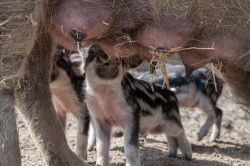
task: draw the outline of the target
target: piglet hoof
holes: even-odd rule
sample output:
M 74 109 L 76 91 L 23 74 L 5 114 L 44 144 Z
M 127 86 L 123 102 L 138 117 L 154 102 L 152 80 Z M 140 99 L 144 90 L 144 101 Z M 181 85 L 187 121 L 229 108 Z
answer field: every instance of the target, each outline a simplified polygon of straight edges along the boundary
M 220 134 L 220 132 L 218 131 L 213 131 L 209 139 L 209 143 L 215 142 L 218 138 L 219 140 Z
M 220 131 L 221 133 L 220 129 L 221 123 L 221 118 L 220 118 L 216 121 L 218 121 L 217 124 L 214 124 L 212 129 L 212 133 L 209 140 L 210 143 L 215 142 L 217 138 L 218 139 L 220 136 Z
M 91 151 L 92 151 L 96 150 L 95 145 L 91 145 L 87 147 L 89 148 L 86 150 Z
M 187 160 L 191 160 L 192 158 L 192 150 L 191 145 L 185 136 L 184 134 L 182 137 L 179 137 L 178 142 L 180 148 L 182 153 L 182 158 L 186 159 Z
M 182 158 L 186 160 L 191 160 L 192 158 L 192 149 L 190 144 L 188 143 L 184 145 L 182 145 L 180 146 L 182 154 Z
M 186 160 L 189 160 L 189 162 L 192 158 L 192 152 L 190 152 L 182 154 L 182 158 Z
M 212 134 L 210 137 L 208 142 L 211 143 L 215 142 L 219 137 L 217 134 Z
M 172 151 L 170 150 L 167 155 L 169 157 L 173 157 L 171 158 L 176 157 L 177 151 Z
M 197 133 L 197 141 L 201 141 L 207 133 L 203 132 L 201 132 L 201 131 Z
M 123 131 L 117 129 L 113 131 L 112 134 L 113 137 L 122 137 L 123 135 Z

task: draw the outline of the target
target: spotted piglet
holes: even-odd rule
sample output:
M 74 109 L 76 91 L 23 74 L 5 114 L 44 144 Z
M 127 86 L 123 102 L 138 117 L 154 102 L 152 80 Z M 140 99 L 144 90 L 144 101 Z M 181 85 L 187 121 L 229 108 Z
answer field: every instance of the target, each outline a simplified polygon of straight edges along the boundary
M 140 165 L 139 149 L 138 140 L 139 133 L 143 134 L 150 133 L 165 133 L 168 141 L 169 147 L 168 155 L 172 157 L 176 155 L 178 145 L 182 152 L 182 156 L 186 159 L 190 160 L 192 156 L 191 147 L 189 142 L 186 137 L 180 118 L 177 100 L 173 92 L 166 90 L 162 90 L 160 87 L 153 85 L 153 87 L 148 83 L 134 78 L 126 71 L 130 68 L 134 66 L 124 60 L 110 59 L 97 45 L 93 45 L 89 49 L 88 53 L 85 57 L 85 65 L 84 65 L 86 77 L 86 103 L 95 126 L 97 139 L 96 141 L 97 151 L 97 160 L 96 165 L 106 166 L 109 162 L 109 157 L 110 135 L 112 126 L 118 126 L 124 129 L 124 147 L 127 166 L 135 166 Z
M 83 72 L 82 56 L 75 52 L 70 52 L 64 48 L 58 45 L 57 51 L 55 55 L 52 73 L 51 74 L 51 78 L 50 87 L 52 94 L 52 100 L 58 117 L 61 123 L 64 130 L 66 129 L 66 113 L 72 113 L 77 119 L 78 124 L 77 133 L 77 139 L 76 152 L 79 158 L 83 160 L 87 160 L 87 149 L 88 129 L 90 121 L 89 114 L 86 105 L 84 101 L 85 98 L 84 89 L 85 76 Z

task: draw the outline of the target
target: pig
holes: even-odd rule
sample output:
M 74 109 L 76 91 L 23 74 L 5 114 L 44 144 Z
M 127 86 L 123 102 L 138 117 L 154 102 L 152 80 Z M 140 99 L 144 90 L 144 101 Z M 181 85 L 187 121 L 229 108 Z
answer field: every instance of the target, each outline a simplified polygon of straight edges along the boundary
M 82 32 L 81 39 L 82 43 L 80 45 L 88 44 L 87 40 L 91 39 L 100 42 L 106 50 L 113 53 L 118 52 L 129 56 L 131 51 L 139 53 L 141 49 L 139 45 L 128 43 L 126 38 L 124 46 L 117 47 L 117 43 L 115 39 L 121 38 L 125 38 L 123 32 L 127 32 L 123 25 L 131 27 L 136 27 L 137 17 L 128 17 L 132 20 L 127 20 L 127 15 L 132 16 L 133 7 L 136 3 L 132 2 L 120 3 L 122 1 L 102 1 L 98 0 L 94 1 L 75 1 L 73 3 L 66 0 L 60 1 L 56 0 L 34 1 L 19 1 L 4 1 L 1 6 L 1 21 L 3 21 L 4 31 L 4 40 L 1 39 L 1 60 L 5 68 L 1 72 L 1 94 L 7 98 L 15 97 L 10 105 L 16 104 L 31 130 L 39 148 L 43 155 L 45 163 L 55 165 L 59 163 L 64 166 L 66 162 L 74 165 L 82 165 L 81 163 L 68 148 L 65 138 L 62 134 L 61 127 L 57 122 L 55 113 L 51 100 L 51 96 L 49 86 L 49 76 L 54 47 L 54 43 L 61 43 L 72 50 L 76 50 L 77 46 L 74 32 L 75 27 Z M 44 94 L 43 101 L 33 92 Z M 56 123 L 50 128 L 47 124 L 52 121 Z M 5 93 L 6 89 L 12 89 L 10 93 Z M 117 36 L 110 42 L 110 36 Z M 44 107 L 37 108 L 41 102 Z M 43 77 L 44 83 L 38 82 Z M 119 28 L 118 35 L 114 31 Z M 16 74 L 12 71 L 21 71 Z M 47 144 L 55 144 L 55 146 L 50 146 Z M 36 77 L 29 77 L 34 74 Z M 42 91 L 36 91 L 37 88 Z M 41 118 L 47 116 L 50 118 Z M 3 120 L 7 122 L 12 122 L 7 120 Z M 129 52 L 126 47 L 130 48 Z M 44 109 L 48 111 L 40 111 Z M 50 133 L 57 133 L 56 135 Z M 92 13 L 91 15 L 86 13 Z
M 87 152 L 86 154 L 87 143 L 88 129 L 90 121 L 90 118 L 87 107 L 84 101 L 85 96 L 84 93 L 85 74 L 84 74 L 82 66 L 83 65 L 82 58 L 78 53 L 67 50 L 61 46 L 58 46 L 54 60 L 53 70 L 51 76 L 50 88 L 52 93 L 52 101 L 54 105 L 57 115 L 61 123 L 64 130 L 66 126 L 66 113 L 72 113 L 77 119 L 78 124 L 76 153 L 80 159 L 85 160 L 87 159 Z
M 1 97 L 7 100 L 1 100 L 1 109 L 6 109 L 11 110 L 7 113 L 11 115 L 8 119 L 4 119 L 5 115 L 1 116 L 1 121 L 8 126 L 13 126 L 13 132 L 8 132 L 6 126 L 1 133 L 9 133 L 9 135 L 4 135 L 3 143 L 5 148 L 1 148 L 1 155 L 3 151 L 3 165 L 7 165 L 11 162 L 17 162 L 10 165 L 20 165 L 20 152 L 18 146 L 12 148 L 8 148 L 18 144 L 17 134 L 13 120 L 15 119 L 13 115 L 13 106 L 15 105 L 27 123 L 38 147 L 42 154 L 44 161 L 47 165 L 85 165 L 72 152 L 68 146 L 60 123 L 55 113 L 55 109 L 52 102 L 52 98 L 49 86 L 50 78 L 51 63 L 53 58 L 55 48 L 54 43 L 67 43 L 63 36 L 57 37 L 56 26 L 59 22 L 60 34 L 66 26 L 61 26 L 60 19 L 69 21 L 68 16 L 64 13 L 71 13 L 74 8 L 69 1 L 46 0 L 44 1 L 6 1 L 2 2 L 1 9 L 1 34 L 1 74 Z M 102 19 L 89 19 L 84 14 L 85 19 L 81 16 L 80 11 L 85 11 L 81 9 L 74 13 L 81 19 L 81 24 L 88 28 L 83 30 L 85 34 L 95 34 L 89 37 L 96 38 L 103 35 L 95 33 L 104 27 L 98 28 Z M 93 18 L 97 18 L 102 15 L 103 10 L 96 10 L 95 6 L 112 6 L 112 1 L 105 1 L 110 5 L 106 5 L 99 1 L 95 1 L 95 3 L 89 3 L 89 1 L 78 1 L 78 3 L 84 4 L 86 11 L 96 13 L 96 17 L 92 15 Z M 66 24 L 71 26 L 70 31 L 74 28 L 78 28 L 77 19 L 73 22 Z M 9 162 L 8 158 L 12 158 L 12 151 L 15 152 L 17 159 Z M 76 48 L 75 39 L 70 37 L 71 44 Z M 93 33 L 84 31 L 93 29 L 97 31 Z M 89 9 L 86 3 L 91 4 Z M 7 148 L 11 152 L 5 152 Z M 83 39 L 84 43 L 88 38 Z M 93 27 L 97 24 L 97 28 Z M 111 50 L 115 50 L 113 46 Z M 65 8 L 70 10 L 64 10 Z M 9 118 L 14 118 L 11 120 Z
M 21 165 L 21 158 L 14 112 L 14 106 L 19 111 L 29 128 L 37 146 L 43 157 L 44 165 L 73 165 L 80 166 L 85 165 L 70 149 L 68 145 L 62 128 L 56 115 L 55 109 L 52 102 L 50 87 L 49 88 L 50 78 L 52 57 L 54 50 L 53 41 L 50 30 L 51 20 L 51 16 L 54 6 L 50 1 L 22 1 L 3 1 L 0 8 L 1 12 L 1 30 L 0 45 L 1 49 L 0 58 L 1 63 L 0 78 L 0 92 L 1 96 L 0 107 L 1 111 L 0 120 L 1 126 L 0 155 L 0 165 Z
M 221 95 L 223 89 L 224 81 L 215 76 L 216 85 L 213 79 L 212 74 L 208 67 L 204 67 L 194 70 L 191 74 L 190 80 L 186 75 L 185 66 L 183 65 L 167 65 L 168 77 L 170 85 L 170 89 L 174 92 L 177 98 L 179 103 L 179 107 L 190 108 L 197 107 L 204 112 L 207 116 L 206 122 L 202 125 L 197 134 L 197 140 L 200 141 L 204 136 L 208 134 L 210 128 L 212 127 L 212 132 L 209 139 L 209 142 L 214 142 L 220 136 L 220 132 L 223 112 L 217 105 L 217 101 Z M 159 71 L 157 71 L 157 76 L 153 76 L 147 72 L 138 76 L 138 78 L 149 82 L 150 79 L 153 78 L 153 83 L 160 85 L 164 85 L 164 82 L 161 76 Z
M 157 50 L 164 50 L 168 51 L 172 48 L 194 48 L 189 50 L 181 51 L 179 53 L 190 74 L 193 69 L 203 66 L 205 64 L 218 60 L 223 62 L 223 67 L 225 70 L 224 76 L 226 81 L 237 97 L 238 102 L 246 107 L 250 105 L 250 98 L 248 90 L 249 86 L 249 43 L 250 36 L 248 32 L 249 31 L 248 16 L 250 12 L 250 1 L 215 1 L 211 0 L 207 1 L 183 0 L 164 1 L 160 0 L 148 0 L 148 13 L 152 13 L 146 17 L 151 18 L 151 21 L 145 20 L 145 24 L 140 29 L 133 37 L 142 46 L 149 49 L 154 48 Z
M 98 43 L 105 52 L 113 56 L 129 56 L 139 54 L 144 55 L 146 59 L 151 59 L 153 55 L 148 52 L 153 48 L 160 50 L 168 50 L 179 47 L 184 48 L 195 48 L 180 52 L 183 61 L 186 66 L 187 70 L 192 70 L 217 59 L 224 62 L 224 67 L 229 71 L 224 73 L 225 79 L 236 93 L 239 95 L 240 103 L 246 106 L 248 105 L 248 93 L 237 86 L 239 84 L 247 88 L 243 81 L 237 82 L 237 80 L 248 78 L 248 41 L 249 37 L 248 32 L 248 14 L 250 11 L 248 1 L 242 1 L 238 2 L 232 1 L 216 1 L 211 0 L 207 1 L 185 0 L 178 1 L 148 0 L 140 0 L 131 2 L 124 1 L 122 4 L 118 1 L 111 5 L 107 2 L 102 2 L 103 15 L 97 16 L 95 20 L 102 20 L 103 26 L 108 25 L 104 31 L 98 31 L 99 33 L 93 33 L 93 35 L 86 35 L 88 39 L 94 39 L 94 36 L 99 36 Z M 61 25 L 65 28 L 68 35 L 72 27 L 63 20 L 58 19 L 55 25 L 57 32 L 59 32 L 55 38 L 62 39 Z M 133 42 L 128 43 L 120 40 L 121 36 L 113 34 L 119 34 L 119 31 L 128 36 Z M 80 25 L 87 25 L 88 19 L 83 19 L 85 22 L 78 26 L 82 31 L 88 32 L 87 28 Z M 123 7 L 122 12 L 117 12 L 112 7 L 118 8 Z M 64 44 L 72 45 L 73 42 L 65 39 Z M 96 3 L 94 1 L 84 12 L 88 12 L 92 9 L 90 6 Z M 240 72 L 243 77 L 240 78 L 232 73 Z M 76 12 L 71 12 L 71 17 L 78 18 Z M 211 49 L 194 49 L 196 48 L 213 48 Z M 76 24 L 74 20 L 71 24 Z M 117 22 L 117 26 L 113 25 Z M 126 12 L 126 17 L 123 16 Z M 103 36 L 110 36 L 106 38 Z
M 87 107 L 85 103 L 85 95 L 84 91 L 85 85 L 85 73 L 83 69 L 83 59 L 82 54 L 87 54 L 87 48 L 81 49 L 81 54 L 77 52 L 70 51 L 61 46 L 58 46 L 54 60 L 53 70 L 52 70 L 50 87 L 52 94 L 52 101 L 55 107 L 56 112 L 64 130 L 66 126 L 66 113 L 72 113 L 76 117 L 78 122 L 77 133 L 77 143 L 76 152 L 79 158 L 83 160 L 87 160 L 87 150 L 86 152 L 87 143 L 88 141 L 88 150 L 92 150 L 95 143 L 95 139 L 87 138 L 90 129 L 90 136 L 92 131 L 93 125 L 91 121 Z M 122 136 L 123 133 L 118 129 L 114 129 L 113 136 L 118 137 Z
M 8 106 L 3 107 L 5 99 L 1 101 L 0 109 L 5 108 L 12 110 L 12 105 L 17 106 L 26 121 L 39 148 L 43 155 L 44 163 L 51 165 L 82 165 L 81 161 L 71 152 L 68 146 L 60 124 L 56 117 L 55 110 L 51 98 L 49 82 L 54 43 L 60 44 L 72 50 L 77 50 L 77 45 L 86 46 L 94 42 L 98 43 L 108 55 L 128 57 L 134 55 L 142 55 L 147 59 L 152 59 L 152 54 L 148 51 L 153 47 L 167 49 L 178 46 L 189 47 L 208 47 L 215 46 L 215 50 L 198 50 L 182 52 L 182 59 L 187 66 L 196 67 L 201 63 L 206 63 L 212 59 L 219 59 L 225 62 L 225 79 L 239 97 L 239 102 L 248 107 L 250 104 L 248 91 L 249 87 L 248 29 L 249 1 L 208 1 L 184 0 L 178 1 L 148 0 L 126 1 L 96 0 L 92 1 L 84 0 L 71 2 L 67 0 L 17 1 L 3 1 L 1 8 L 1 34 L 1 62 L 1 97 L 8 99 Z M 76 44 L 74 29 L 80 29 L 81 43 Z M 13 120 L 0 119 L 1 121 L 13 126 Z M 10 143 L 5 139 L 6 146 L 17 144 L 17 139 L 13 139 L 14 143 Z M 49 127 L 50 122 L 56 122 Z M 14 129 L 12 133 L 17 134 Z M 7 138 L 12 136 L 3 136 Z
M 86 103 L 88 108 L 96 130 L 96 138 L 97 158 L 96 165 L 109 165 L 109 154 L 110 136 L 111 128 L 114 126 L 121 126 L 124 130 L 124 139 L 125 144 L 124 147 L 126 159 L 126 165 L 140 165 L 139 149 L 138 140 L 139 133 L 165 133 L 168 141 L 169 147 L 168 155 L 171 157 L 176 156 L 178 146 L 179 146 L 185 159 L 190 160 L 192 156 L 191 146 L 185 135 L 184 129 L 182 125 L 179 113 L 178 103 L 174 93 L 168 90 L 162 90 L 161 87 L 153 86 L 154 92 L 151 88 L 150 84 L 136 79 L 133 76 L 126 72 L 132 65 L 128 65 L 125 61 L 114 58 L 109 59 L 106 53 L 103 52 L 98 45 L 92 45 L 89 49 L 88 53 L 85 57 L 86 89 Z
M 175 93 L 179 102 L 180 107 L 198 107 L 207 114 L 207 118 L 204 124 L 202 125 L 197 134 L 197 140 L 200 141 L 208 132 L 212 126 L 212 132 L 209 139 L 209 142 L 214 142 L 220 135 L 221 131 L 220 133 L 223 112 L 217 105 L 218 100 L 221 95 L 223 88 L 223 81 L 217 77 L 215 77 L 216 85 L 214 82 L 211 72 L 206 68 L 201 68 L 194 70 L 191 74 L 191 79 L 185 81 L 183 77 L 181 79 L 181 75 L 177 75 L 176 77 L 170 77 L 170 84 L 173 89 L 172 89 Z M 185 72 L 184 70 L 181 72 Z

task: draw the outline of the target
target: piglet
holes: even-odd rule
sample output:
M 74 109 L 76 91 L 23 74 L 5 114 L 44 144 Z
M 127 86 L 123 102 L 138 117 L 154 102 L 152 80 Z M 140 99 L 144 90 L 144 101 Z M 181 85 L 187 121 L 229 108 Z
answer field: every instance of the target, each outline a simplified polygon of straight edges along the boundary
M 168 90 L 162 90 L 162 88 L 155 85 L 151 86 L 149 83 L 136 79 L 126 71 L 134 65 L 129 65 L 125 60 L 110 58 L 96 45 L 94 45 L 89 48 L 88 54 L 84 56 L 85 58 L 84 68 L 86 76 L 86 103 L 88 108 L 96 130 L 97 161 L 96 165 L 105 166 L 109 164 L 109 157 L 110 135 L 112 127 L 118 126 L 124 129 L 124 147 L 127 166 L 136 166 L 141 165 L 140 162 L 138 139 L 139 134 L 154 133 L 165 133 L 169 144 L 168 156 L 172 157 L 177 155 L 177 147 L 180 147 L 183 157 L 189 161 L 192 157 L 192 153 L 190 144 L 185 135 L 184 129 L 182 125 L 178 107 L 178 103 L 174 93 Z

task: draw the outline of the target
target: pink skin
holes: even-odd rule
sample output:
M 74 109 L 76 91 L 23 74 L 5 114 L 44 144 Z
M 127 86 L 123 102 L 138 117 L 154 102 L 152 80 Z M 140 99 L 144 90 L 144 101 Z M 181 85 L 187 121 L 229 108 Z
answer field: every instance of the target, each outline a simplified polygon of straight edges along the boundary
M 183 62 L 189 66 L 196 68 L 213 61 L 213 60 L 218 59 L 224 60 L 232 64 L 238 57 L 240 52 L 239 47 L 240 49 L 240 43 L 229 38 L 224 36 L 219 36 L 207 38 L 205 42 L 201 41 L 197 44 L 193 45 L 190 45 L 187 39 L 176 33 L 172 31 L 160 31 L 160 28 L 153 28 L 147 27 L 140 32 L 136 37 L 136 41 L 145 47 L 150 47 L 168 49 L 179 47 L 191 47 L 193 46 L 199 48 L 210 48 L 214 47 L 214 50 L 196 50 L 185 52 L 186 51 L 179 53 L 182 57 Z M 191 46 L 185 46 L 189 45 Z
M 63 90 L 56 89 L 52 89 L 52 100 L 56 110 L 59 115 L 62 112 L 68 113 L 72 113 L 74 116 L 78 118 L 79 116 L 80 107 L 77 102 L 77 98 L 76 98 L 75 94 L 70 94 L 73 92 L 63 92 Z M 69 89 L 72 91 L 74 90 Z
M 81 106 L 75 93 L 71 85 L 70 81 L 65 72 L 60 69 L 58 78 L 50 84 L 50 88 L 52 93 L 52 100 L 55 108 L 58 115 L 62 115 L 66 113 L 71 113 L 77 118 L 79 118 L 80 114 Z
M 98 1 L 93 1 L 97 4 L 90 4 L 86 1 L 72 1 L 62 0 L 56 9 L 53 19 L 53 24 L 52 33 L 56 42 L 71 50 L 77 50 L 76 45 L 70 34 L 70 33 L 73 28 L 77 28 L 83 32 L 85 36 L 82 46 L 88 46 L 93 44 L 93 40 L 105 34 L 109 30 L 109 26 L 105 23 L 111 23 L 112 18 L 110 10 L 104 6 L 98 6 Z M 118 56 L 128 57 L 134 55 L 142 55 L 147 59 L 151 59 L 152 55 L 148 52 L 150 48 L 162 48 L 167 49 L 179 47 L 191 47 L 189 41 L 192 30 L 191 28 L 176 29 L 168 30 L 168 27 L 159 27 L 147 25 L 147 26 L 140 30 L 135 38 L 138 43 L 124 43 L 118 46 L 117 43 L 97 42 L 105 52 L 109 55 L 117 57 Z M 209 42 L 204 43 L 200 41 L 194 46 L 199 47 L 212 47 L 214 42 L 215 51 L 195 51 L 195 56 L 189 54 L 191 51 L 182 55 L 185 64 L 192 67 L 197 67 L 210 62 L 214 59 L 220 59 L 225 60 L 231 63 L 237 59 L 238 47 L 239 49 L 238 43 L 224 36 L 216 36 L 204 39 Z M 181 30 L 182 36 L 180 33 Z
M 151 55 L 152 56 L 149 51 L 149 48 L 144 47 L 139 44 L 136 42 L 130 43 L 126 43 L 119 45 L 116 44 L 118 43 L 109 43 L 99 42 L 101 43 L 97 43 L 106 54 L 109 55 L 116 57 L 129 57 L 135 55 L 144 56 L 146 59 L 149 58 L 148 60 L 151 59 Z
M 110 13 L 103 8 L 98 8 L 98 9 L 93 7 L 87 6 L 88 4 L 82 4 L 85 2 L 73 1 L 63 0 L 63 2 L 60 2 L 56 9 L 55 14 L 53 18 L 53 27 L 52 32 L 54 39 L 57 43 L 62 45 L 71 50 L 76 50 L 75 43 L 74 45 L 74 40 L 71 38 L 70 33 L 73 28 L 77 28 L 83 32 L 85 36 L 85 40 L 98 37 L 102 35 L 107 31 L 109 27 L 102 22 L 109 23 L 110 21 L 109 19 Z M 83 6 L 84 5 L 84 7 L 80 7 Z
M 95 94 L 99 94 L 97 95 L 92 95 L 94 96 L 89 95 L 89 97 L 87 100 L 88 106 L 90 106 L 90 108 L 95 118 L 98 122 L 99 123 L 104 125 L 105 126 L 111 126 L 116 125 L 124 127 L 126 120 L 127 119 L 124 119 L 126 112 L 122 112 L 124 104 L 112 102 L 109 102 L 116 98 L 117 98 L 117 94 L 115 88 L 110 88 L 110 85 L 104 86 L 106 85 L 102 85 L 98 86 L 99 85 L 95 86 Z
M 158 30 L 160 29 L 152 28 L 146 28 L 139 32 L 139 33 L 136 38 L 139 43 L 146 47 L 161 48 L 165 48 L 165 49 L 169 48 L 173 48 L 182 46 L 184 44 L 184 40 L 177 34 L 173 32 L 163 31 Z
M 77 50 L 76 44 L 70 35 L 70 33 L 73 28 L 77 28 L 83 32 L 85 36 L 84 40 L 81 46 L 83 47 L 88 46 L 94 43 L 99 44 L 102 49 L 109 55 L 117 57 L 118 56 L 128 57 L 135 55 L 143 55 L 147 57 L 151 57 L 150 52 L 149 54 L 148 48 L 145 48 L 137 43 L 125 43 L 118 45 L 118 43 L 97 42 L 93 42 L 93 40 L 105 34 L 109 30 L 109 26 L 105 23 L 111 23 L 111 15 L 105 7 L 100 7 L 96 5 L 98 7 L 91 7 L 87 2 L 71 1 L 64 0 L 57 6 L 53 20 L 53 26 L 51 32 L 56 43 L 62 45 L 66 48 L 70 50 Z M 126 27 L 129 27 L 130 24 L 126 24 Z

